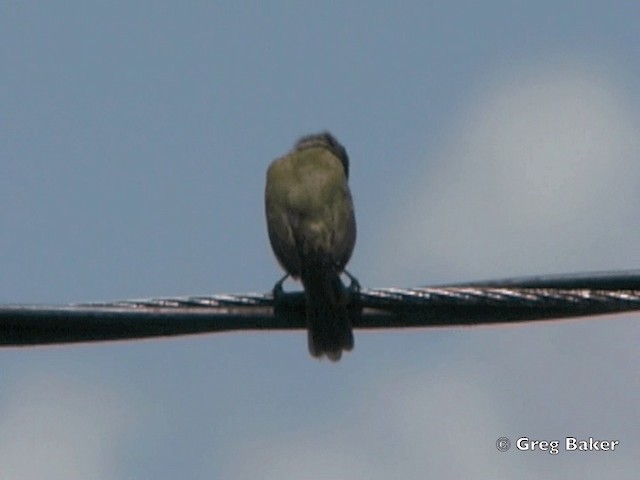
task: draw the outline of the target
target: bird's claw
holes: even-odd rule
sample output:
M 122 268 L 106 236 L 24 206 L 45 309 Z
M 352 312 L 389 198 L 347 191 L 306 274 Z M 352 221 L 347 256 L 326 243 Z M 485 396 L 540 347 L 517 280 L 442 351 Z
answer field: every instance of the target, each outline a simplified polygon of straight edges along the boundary
M 360 292 L 361 288 L 359 281 L 351 274 L 348 271 L 344 270 L 345 275 L 349 278 L 350 282 L 348 289 L 351 294 L 357 294 Z
M 286 275 L 281 278 L 274 286 L 272 292 L 272 293 L 274 300 L 277 300 L 283 296 L 284 294 L 283 284 L 289 276 L 287 273 Z
M 351 274 L 348 271 L 344 270 L 345 275 L 349 278 L 350 284 L 347 288 L 347 292 L 349 315 L 353 324 L 357 325 L 362 314 L 362 299 L 360 293 L 361 287 L 359 281 Z

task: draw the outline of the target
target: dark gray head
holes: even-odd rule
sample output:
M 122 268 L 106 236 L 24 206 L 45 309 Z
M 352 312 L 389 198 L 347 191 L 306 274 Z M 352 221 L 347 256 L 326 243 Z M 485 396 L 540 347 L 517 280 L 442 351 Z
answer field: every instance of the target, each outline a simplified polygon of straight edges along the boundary
M 309 148 L 318 147 L 323 147 L 327 148 L 340 159 L 344 169 L 346 178 L 348 179 L 349 173 L 349 159 L 346 150 L 331 133 L 325 131 L 320 133 L 308 135 L 300 138 L 295 145 L 293 149 L 297 151 Z

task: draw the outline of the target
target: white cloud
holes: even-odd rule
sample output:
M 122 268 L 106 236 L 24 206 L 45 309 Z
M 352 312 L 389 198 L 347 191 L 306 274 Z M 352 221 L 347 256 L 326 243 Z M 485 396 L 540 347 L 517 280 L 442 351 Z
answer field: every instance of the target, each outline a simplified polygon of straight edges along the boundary
M 292 434 L 285 434 L 278 438 L 259 438 L 244 450 L 226 474 L 227 478 L 259 478 L 269 479 L 298 478 L 358 480 L 362 479 L 415 478 L 420 474 L 431 473 L 445 474 L 453 478 L 468 478 L 479 472 L 495 472 L 485 452 L 493 447 L 484 438 L 488 432 L 493 436 L 495 417 L 485 415 L 493 409 L 484 390 L 477 385 L 477 380 L 461 373 L 459 369 L 451 370 L 435 370 L 421 375 L 400 378 L 381 376 L 367 390 L 375 393 L 375 397 L 353 398 L 351 410 L 335 416 L 333 422 L 318 422 L 310 412 L 311 421 Z M 452 419 L 443 412 L 443 405 L 455 405 L 462 414 Z M 465 457 L 465 462 L 451 462 L 452 451 Z
M 640 143 L 636 134 L 640 129 L 639 117 L 629 110 L 625 92 L 607 75 L 598 69 L 565 62 L 551 63 L 517 71 L 496 74 L 497 80 L 480 95 L 476 104 L 460 114 L 459 120 L 438 150 L 427 153 L 428 165 L 409 184 L 411 199 L 400 199 L 407 207 L 391 221 L 396 225 L 384 241 L 384 272 L 400 281 L 423 283 L 434 276 L 456 281 L 506 275 L 633 267 L 640 256 L 640 230 L 637 219 Z
M 79 379 L 70 374 L 57 371 L 46 374 L 30 375 L 16 384 L 5 384 L 3 388 L 6 396 L 0 407 L 0 477 L 4 480 L 28 478 L 54 480 L 118 478 L 117 462 L 122 442 L 131 431 L 135 423 L 130 406 L 115 391 L 94 380 Z

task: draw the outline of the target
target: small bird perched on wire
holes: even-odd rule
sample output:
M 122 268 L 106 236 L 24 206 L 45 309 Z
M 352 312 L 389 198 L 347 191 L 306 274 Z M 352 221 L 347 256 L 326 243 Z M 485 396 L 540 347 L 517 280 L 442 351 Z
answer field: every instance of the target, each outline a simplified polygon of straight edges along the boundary
M 332 361 L 340 360 L 343 351 L 350 351 L 354 344 L 351 319 L 347 307 L 347 296 L 340 277 L 353 252 L 356 236 L 356 226 L 352 199 L 348 184 L 349 160 L 346 150 L 328 131 L 300 138 L 289 153 L 273 161 L 268 168 L 265 195 L 266 218 L 270 242 L 276 258 L 288 274 L 275 285 L 274 292 L 282 291 L 282 284 L 288 276 L 301 280 L 305 291 L 309 351 L 313 357 L 327 356 Z M 347 273 L 351 279 L 351 288 L 357 285 L 357 280 Z

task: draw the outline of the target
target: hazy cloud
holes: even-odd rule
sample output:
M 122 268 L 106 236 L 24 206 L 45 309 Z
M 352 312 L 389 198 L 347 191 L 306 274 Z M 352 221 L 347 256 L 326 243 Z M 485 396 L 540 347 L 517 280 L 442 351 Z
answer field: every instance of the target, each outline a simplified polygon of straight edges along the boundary
M 14 384 L 4 385 L 5 397 L 0 406 L 0 477 L 7 480 L 12 479 L 38 478 L 52 480 L 61 479 L 105 479 L 118 478 L 123 443 L 134 428 L 135 418 L 132 408 L 113 388 L 102 385 L 94 379 L 80 378 L 56 369 L 55 373 L 35 373 Z
M 427 151 L 428 165 L 408 182 L 410 199 L 400 199 L 407 207 L 391 221 L 394 225 L 385 241 L 387 262 L 383 270 L 399 280 L 419 282 L 434 276 L 455 281 L 505 275 L 599 269 L 630 268 L 640 256 L 640 230 L 637 215 L 640 144 L 635 133 L 640 127 L 637 114 L 629 109 L 625 91 L 600 69 L 569 63 L 551 63 L 500 74 L 459 117 L 441 146 Z M 630 236 L 639 241 L 629 242 Z

